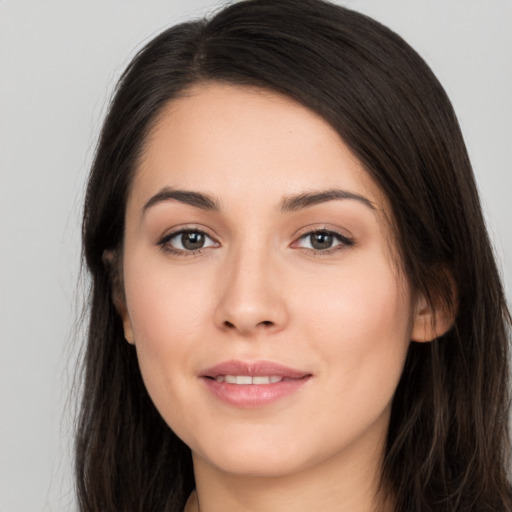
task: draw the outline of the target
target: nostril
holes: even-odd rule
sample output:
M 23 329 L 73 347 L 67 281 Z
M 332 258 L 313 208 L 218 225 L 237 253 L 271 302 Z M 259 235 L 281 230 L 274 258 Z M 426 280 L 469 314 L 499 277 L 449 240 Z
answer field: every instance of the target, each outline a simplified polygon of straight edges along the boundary
M 266 320 L 267 321 L 262 321 L 257 324 L 257 326 L 259 326 L 270 327 L 274 325 L 274 322 Z M 231 322 L 226 320 L 225 322 L 224 320 L 224 326 L 230 329 L 237 328 L 235 324 Z

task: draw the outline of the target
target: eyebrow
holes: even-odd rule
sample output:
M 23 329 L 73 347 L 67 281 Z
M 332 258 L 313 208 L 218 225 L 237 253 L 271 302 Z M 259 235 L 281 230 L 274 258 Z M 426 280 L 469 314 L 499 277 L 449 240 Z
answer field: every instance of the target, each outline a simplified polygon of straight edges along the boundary
M 374 211 L 376 208 L 372 201 L 359 194 L 339 189 L 331 189 L 323 191 L 307 192 L 295 195 L 285 197 L 281 203 L 279 209 L 283 212 L 292 212 L 326 202 L 334 200 L 357 200 Z M 165 187 L 146 202 L 143 208 L 143 213 L 153 206 L 162 202 L 173 200 L 204 210 L 219 211 L 220 208 L 218 200 L 211 196 L 206 194 L 192 191 L 182 190 Z
M 143 213 L 153 206 L 162 202 L 173 200 L 201 209 L 206 210 L 219 211 L 220 207 L 218 201 L 214 198 L 206 194 L 191 191 L 181 190 L 165 187 L 147 201 L 143 208 Z
M 376 210 L 374 203 L 365 197 L 355 193 L 339 189 L 331 189 L 323 191 L 308 192 L 286 197 L 282 202 L 280 208 L 284 212 L 291 212 L 333 200 L 355 200 L 360 202 L 371 209 Z

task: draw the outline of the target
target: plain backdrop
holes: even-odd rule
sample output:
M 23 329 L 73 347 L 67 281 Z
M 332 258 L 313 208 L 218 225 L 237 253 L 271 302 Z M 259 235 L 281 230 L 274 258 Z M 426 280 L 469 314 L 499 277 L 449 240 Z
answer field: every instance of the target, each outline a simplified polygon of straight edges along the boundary
M 78 284 L 80 212 L 84 185 L 105 108 L 115 82 L 135 50 L 167 26 L 214 11 L 222 2 L 199 0 L 0 0 L 0 512 L 75 511 L 72 480 L 72 412 L 76 399 L 71 393 L 76 355 L 83 338 L 75 323 L 84 289 Z M 473 164 L 509 299 L 512 295 L 512 152 L 512 1 L 506 0 L 341 0 L 339 2 L 376 18 L 402 35 L 426 59 L 445 87 L 457 111 Z

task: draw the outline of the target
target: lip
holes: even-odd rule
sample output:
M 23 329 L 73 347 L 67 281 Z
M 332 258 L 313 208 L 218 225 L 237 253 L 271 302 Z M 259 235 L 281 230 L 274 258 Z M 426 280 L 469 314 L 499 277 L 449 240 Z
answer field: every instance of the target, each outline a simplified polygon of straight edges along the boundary
M 199 376 L 211 393 L 223 402 L 235 407 L 246 408 L 257 408 L 269 405 L 300 390 L 312 377 L 311 373 L 269 361 L 260 361 L 248 362 L 232 360 L 218 364 L 203 371 Z M 217 378 L 225 375 L 248 376 L 253 377 L 276 376 L 284 379 L 278 382 L 263 384 L 235 384 L 224 382 L 218 382 Z

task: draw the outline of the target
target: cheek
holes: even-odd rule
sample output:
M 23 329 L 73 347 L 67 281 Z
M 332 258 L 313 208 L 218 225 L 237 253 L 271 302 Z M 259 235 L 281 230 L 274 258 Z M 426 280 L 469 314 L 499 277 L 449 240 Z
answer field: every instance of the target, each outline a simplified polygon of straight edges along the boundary
M 411 328 L 411 305 L 408 287 L 403 285 L 384 260 L 367 265 L 361 260 L 361 267 L 355 265 L 324 281 L 316 280 L 315 293 L 309 293 L 301 303 L 302 328 L 306 333 L 305 339 L 313 341 L 315 350 L 321 353 L 320 387 L 326 391 L 323 399 L 315 403 L 314 408 L 310 413 L 319 429 L 324 428 L 324 440 L 334 445 L 354 439 L 373 425 L 380 425 L 383 430 L 387 428 L 388 415 L 392 398 L 401 375 L 408 347 Z
M 376 251 L 368 252 L 360 257 L 351 258 L 348 262 L 321 274 L 316 275 L 295 295 L 299 297 L 298 306 L 307 317 L 307 323 L 313 327 L 313 332 L 323 333 L 326 340 L 336 335 L 350 345 L 351 340 L 373 344 L 385 339 L 396 339 L 401 340 L 404 336 L 408 337 L 411 326 L 412 310 L 410 291 L 406 281 L 393 266 L 384 255 Z
M 136 340 L 142 344 L 151 345 L 157 351 L 173 350 L 181 345 L 186 345 L 186 341 L 192 338 L 201 327 L 205 310 L 209 308 L 211 296 L 203 287 L 199 290 L 197 280 L 184 278 L 184 272 L 179 269 L 173 269 L 164 263 L 156 262 L 152 264 L 138 266 L 144 270 L 138 271 L 136 253 L 133 258 L 133 263 L 129 260 L 125 265 L 125 291 L 128 310 Z
M 357 401 L 362 396 L 368 396 L 369 390 L 381 399 L 390 399 L 398 382 L 410 341 L 412 326 L 412 307 L 409 287 L 397 274 L 384 257 L 368 262 L 361 260 L 343 269 L 335 276 L 331 275 L 323 281 L 317 279 L 314 293 L 296 295 L 304 297 L 300 304 L 303 327 L 307 334 L 306 338 L 315 340 L 316 347 L 323 352 L 325 360 L 329 362 L 325 372 L 342 387 L 346 390 L 345 396 L 351 396 Z
M 133 250 L 132 257 L 125 260 L 125 292 L 128 312 L 134 335 L 140 369 L 147 389 L 152 399 L 164 418 L 168 419 L 174 409 L 186 410 L 186 404 L 181 403 L 182 390 L 189 378 L 193 377 L 190 362 L 196 357 L 201 348 L 193 341 L 199 339 L 204 328 L 206 311 L 210 310 L 211 294 L 204 289 L 198 290 L 197 282 L 185 278 L 183 270 L 173 271 L 158 262 L 151 264 L 138 265 L 137 252 Z

